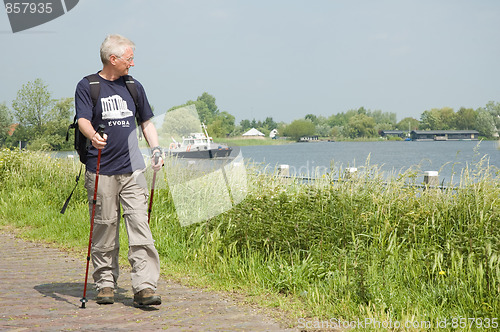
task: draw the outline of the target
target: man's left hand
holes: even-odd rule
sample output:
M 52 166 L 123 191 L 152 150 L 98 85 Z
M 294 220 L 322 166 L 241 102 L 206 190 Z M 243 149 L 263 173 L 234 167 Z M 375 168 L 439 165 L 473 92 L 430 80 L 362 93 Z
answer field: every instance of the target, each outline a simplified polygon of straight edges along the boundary
M 154 171 L 155 172 L 159 171 L 162 167 L 164 163 L 163 159 L 163 155 L 161 147 L 156 147 L 152 149 L 152 162 L 151 160 L 152 167 Z

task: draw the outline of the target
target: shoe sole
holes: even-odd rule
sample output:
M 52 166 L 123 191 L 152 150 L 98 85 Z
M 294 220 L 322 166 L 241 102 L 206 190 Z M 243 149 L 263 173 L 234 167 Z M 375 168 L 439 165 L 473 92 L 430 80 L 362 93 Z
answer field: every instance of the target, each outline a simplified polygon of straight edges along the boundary
M 152 298 L 148 298 L 141 301 L 138 301 L 134 299 L 134 303 L 133 303 L 135 307 L 140 307 L 152 305 L 161 305 L 161 298 L 157 297 L 150 297 Z
M 114 302 L 114 298 L 108 297 L 104 297 L 102 298 L 96 299 L 96 303 L 99 304 L 113 304 Z

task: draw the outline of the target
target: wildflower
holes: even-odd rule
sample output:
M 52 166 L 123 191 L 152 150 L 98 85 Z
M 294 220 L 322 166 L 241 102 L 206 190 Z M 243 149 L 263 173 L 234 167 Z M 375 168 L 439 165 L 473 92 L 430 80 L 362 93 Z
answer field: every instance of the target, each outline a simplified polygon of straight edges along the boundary
M 441 271 L 440 270 L 439 275 L 445 275 L 446 274 L 445 271 Z

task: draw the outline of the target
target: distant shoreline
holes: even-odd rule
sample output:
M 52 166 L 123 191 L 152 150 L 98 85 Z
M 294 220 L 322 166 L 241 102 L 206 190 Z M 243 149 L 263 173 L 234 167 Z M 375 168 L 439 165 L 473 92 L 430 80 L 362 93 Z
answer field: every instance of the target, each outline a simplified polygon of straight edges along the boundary
M 248 138 L 236 137 L 234 138 L 214 138 L 214 143 L 221 143 L 232 146 L 247 146 L 270 145 L 282 145 L 294 143 L 296 142 L 282 139 L 273 139 L 264 137 L 262 138 Z

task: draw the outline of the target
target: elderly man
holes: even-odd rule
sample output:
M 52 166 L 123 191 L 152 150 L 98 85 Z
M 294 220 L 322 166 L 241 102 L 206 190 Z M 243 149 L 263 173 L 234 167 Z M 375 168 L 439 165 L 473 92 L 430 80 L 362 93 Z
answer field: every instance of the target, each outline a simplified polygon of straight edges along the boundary
M 100 47 L 100 54 L 103 67 L 93 78 L 93 82 L 87 76 L 78 83 L 75 94 L 75 103 L 79 129 L 91 142 L 87 155 L 85 180 L 89 201 L 89 210 L 96 203 L 91 255 L 94 268 L 93 276 L 98 292 L 96 300 L 98 304 L 114 304 L 114 293 L 119 275 L 119 233 L 120 209 L 122 208 L 129 241 L 128 259 L 132 267 L 131 275 L 135 306 L 161 304 L 161 297 L 155 293 L 160 272 L 159 258 L 148 223 L 147 207 L 148 194 L 145 177 L 143 173 L 146 167 L 138 145 L 136 121 L 141 128 L 153 154 L 163 150 L 159 147 L 157 132 L 151 120 L 153 114 L 142 85 L 128 75 L 130 67 L 134 66 L 134 56 L 135 44 L 125 37 L 118 35 L 108 35 Z M 98 150 L 102 150 L 100 162 L 97 199 L 93 203 L 97 165 Z M 99 94 L 97 100 L 92 99 L 90 84 L 99 84 Z M 137 91 L 137 101 L 130 92 L 125 80 L 132 81 Z M 157 162 L 152 161 L 152 167 L 156 171 L 161 168 L 163 161 L 160 157 Z M 105 126 L 104 136 L 100 135 L 96 129 L 100 124 Z

